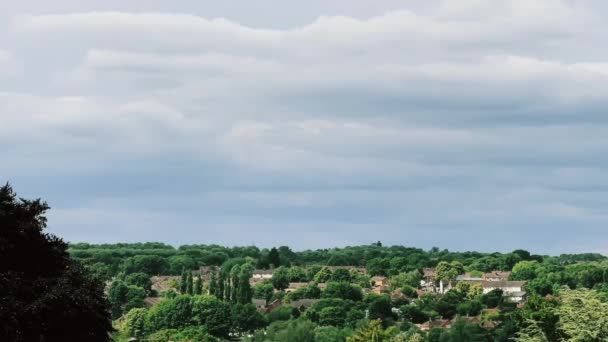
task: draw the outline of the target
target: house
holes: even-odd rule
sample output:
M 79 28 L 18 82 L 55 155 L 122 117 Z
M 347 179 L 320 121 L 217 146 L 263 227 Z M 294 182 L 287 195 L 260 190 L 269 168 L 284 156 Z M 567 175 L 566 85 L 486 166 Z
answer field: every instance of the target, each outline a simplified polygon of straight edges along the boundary
M 299 299 L 301 300 L 296 300 L 286 304 L 285 305 L 295 308 L 299 309 L 301 311 L 305 311 L 317 302 L 320 300 L 318 299 Z
M 509 279 L 511 272 L 507 271 L 491 271 L 493 272 L 486 273 L 483 275 L 483 279 L 487 281 L 505 281 Z
M 471 274 L 471 272 L 466 272 L 466 273 L 459 275 L 456 277 L 456 281 L 477 281 L 486 280 L 482 277 L 473 277 Z
M 317 287 L 321 290 L 325 290 L 327 286 L 327 283 L 317 283 Z
M 206 282 L 209 282 L 213 274 L 216 270 L 217 268 L 214 266 L 200 266 L 198 270 L 196 270 L 192 271 L 193 276 L 195 276 L 200 275 L 202 279 Z
M 164 298 L 162 297 L 146 297 L 144 300 L 144 306 L 149 309 L 150 308 L 155 305 L 161 302 Z
M 450 328 L 452 323 L 452 321 L 447 319 L 442 319 L 438 320 L 428 321 L 427 322 L 420 324 L 416 324 L 416 325 L 421 331 L 426 332 L 427 332 L 434 328 Z
M 304 282 L 290 282 L 288 288 L 285 289 L 285 292 L 288 293 L 292 292 L 300 288 L 302 288 L 306 287 L 310 285 L 310 283 Z
M 267 307 L 267 303 L 266 300 L 262 299 L 252 299 L 252 303 L 256 306 L 256 308 L 259 312 L 263 313 L 265 312 Z
M 369 293 L 379 294 L 388 293 L 390 292 L 390 287 L 387 285 L 383 285 L 385 286 L 376 286 L 369 290 Z
M 272 278 L 274 271 L 273 269 L 267 270 L 266 270 L 257 269 L 252 272 L 252 279 L 272 279 Z
M 437 276 L 435 268 L 424 268 L 423 271 L 423 278 L 420 282 L 420 287 L 426 292 L 435 292 L 435 281 Z
M 504 298 L 508 301 L 514 303 L 523 303 L 527 298 L 527 293 L 524 291 L 517 291 L 513 292 L 505 293 Z
M 179 284 L 181 280 L 181 276 L 152 276 L 150 279 L 152 283 L 152 290 L 153 290 L 160 294 L 160 293 L 171 290 L 176 291 L 177 288 L 179 288 Z
M 371 278 L 371 279 L 373 286 L 387 286 L 389 285 L 389 281 L 387 277 L 381 276 L 375 276 Z
M 503 291 L 503 295 L 506 299 L 515 303 L 519 303 L 523 302 L 526 298 L 526 294 L 523 288 L 526 283 L 525 281 L 492 281 L 484 280 L 482 281 L 471 281 L 472 284 L 480 284 L 483 289 L 483 293 L 485 294 L 495 289 L 500 289 Z
M 423 279 L 427 281 L 427 282 L 431 282 L 435 280 L 437 276 L 436 269 L 434 268 L 424 268 L 423 271 Z

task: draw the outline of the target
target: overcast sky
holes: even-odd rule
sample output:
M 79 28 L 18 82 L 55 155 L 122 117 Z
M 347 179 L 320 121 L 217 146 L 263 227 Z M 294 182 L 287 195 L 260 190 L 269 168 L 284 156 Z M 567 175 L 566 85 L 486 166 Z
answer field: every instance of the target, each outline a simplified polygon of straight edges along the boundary
M 270 246 L 287 244 L 298 250 L 376 242 L 429 248 L 435 246 L 457 250 L 508 251 L 522 247 L 538 253 L 608 252 L 608 4 L 602 0 L 455 0 L 213 1 L 23 0 L 0 2 L 0 181 L 10 181 L 22 197 L 41 197 L 50 203 L 49 230 L 73 242 L 161 241 L 173 244 L 198 243 Z

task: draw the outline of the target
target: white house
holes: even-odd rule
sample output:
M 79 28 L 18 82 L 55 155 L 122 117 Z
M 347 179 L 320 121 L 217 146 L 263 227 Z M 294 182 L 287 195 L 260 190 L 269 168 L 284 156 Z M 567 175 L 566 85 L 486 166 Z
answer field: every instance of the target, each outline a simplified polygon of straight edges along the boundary
M 252 279 L 261 279 L 263 280 L 268 279 L 272 279 L 274 271 L 275 270 L 263 270 L 257 269 L 259 270 L 254 270 L 252 273 Z

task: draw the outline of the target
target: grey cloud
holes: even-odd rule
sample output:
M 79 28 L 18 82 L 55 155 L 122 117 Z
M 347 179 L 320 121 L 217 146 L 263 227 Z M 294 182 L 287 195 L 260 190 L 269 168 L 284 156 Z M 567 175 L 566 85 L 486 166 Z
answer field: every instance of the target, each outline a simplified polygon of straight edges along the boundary
M 434 245 L 458 249 L 507 250 L 522 247 L 541 252 L 604 250 L 597 243 L 608 218 L 605 213 L 607 126 L 605 111 L 608 76 L 608 52 L 603 46 L 607 27 L 599 3 L 549 0 L 461 1 L 380 3 L 373 7 L 356 1 L 343 10 L 332 4 L 314 2 L 315 15 L 306 12 L 274 25 L 262 25 L 265 13 L 230 11 L 222 6 L 181 1 L 183 11 L 168 10 L 161 2 L 150 2 L 138 12 L 124 4 L 96 5 L 59 3 L 56 11 L 15 11 L 0 34 L 0 151 L 7 162 L 0 170 L 24 196 L 42 196 L 52 202 L 51 229 L 70 240 L 108 241 L 154 239 L 177 243 L 197 242 L 291 244 L 298 248 L 323 247 L 381 240 L 430 247 Z M 5 73 L 21 65 L 20 73 Z M 503 244 L 488 249 L 494 240 Z

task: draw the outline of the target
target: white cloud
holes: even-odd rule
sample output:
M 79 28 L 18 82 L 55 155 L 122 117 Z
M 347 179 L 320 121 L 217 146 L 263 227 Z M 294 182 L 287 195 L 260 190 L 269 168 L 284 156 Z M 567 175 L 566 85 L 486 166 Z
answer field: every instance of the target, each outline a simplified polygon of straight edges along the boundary
M 170 222 L 173 216 L 192 218 L 202 212 L 217 226 L 243 231 L 244 221 L 258 227 L 266 223 L 273 227 L 303 221 L 332 236 L 332 225 L 357 230 L 356 221 L 376 223 L 385 236 L 422 236 L 423 227 L 432 232 L 424 236 L 445 236 L 444 242 L 457 241 L 463 225 L 490 239 L 482 227 L 502 223 L 508 232 L 520 232 L 528 221 L 547 229 L 565 229 L 559 220 L 589 224 L 591 234 L 606 218 L 600 211 L 604 200 L 591 193 L 606 191 L 602 175 L 608 164 L 602 156 L 608 145 L 608 122 L 604 113 L 608 84 L 608 52 L 603 43 L 607 27 L 594 8 L 555 0 L 529 1 L 453 0 L 428 9 L 404 8 L 367 18 L 326 15 L 304 24 L 281 29 L 249 26 L 232 19 L 213 19 L 189 14 L 108 12 L 60 13 L 49 15 L 15 15 L 6 34 L 7 50 L 0 50 L 0 79 L 7 65 L 23 65 L 19 81 L 0 92 L 0 149 L 10 162 L 4 171 L 29 184 L 43 171 L 52 179 L 49 192 L 84 198 L 83 203 L 64 199 L 59 212 L 62 223 L 105 212 L 117 213 L 101 215 L 101 224 L 133 226 L 141 227 L 128 211 L 129 206 L 143 205 L 137 212 L 152 220 Z M 149 213 L 173 203 L 180 203 L 157 217 Z M 107 206 L 94 201 L 98 196 L 109 196 Z M 592 34 L 580 28 L 595 24 Z M 183 222 L 192 231 L 194 222 Z

